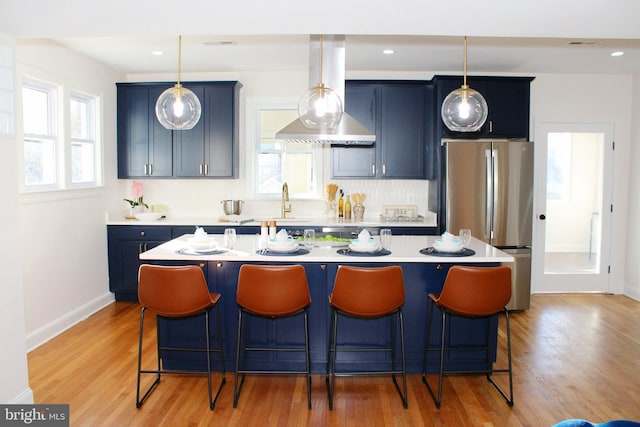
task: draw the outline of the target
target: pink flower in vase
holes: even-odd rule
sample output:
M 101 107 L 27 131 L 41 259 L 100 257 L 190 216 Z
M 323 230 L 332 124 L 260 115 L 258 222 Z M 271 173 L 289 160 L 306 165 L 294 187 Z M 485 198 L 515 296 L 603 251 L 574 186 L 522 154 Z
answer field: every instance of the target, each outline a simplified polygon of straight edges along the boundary
M 143 201 L 143 192 L 144 190 L 142 182 L 138 181 L 133 181 L 131 188 L 132 198 L 130 199 L 122 199 L 129 203 L 132 208 L 138 206 L 143 206 L 148 209 L 148 205 Z

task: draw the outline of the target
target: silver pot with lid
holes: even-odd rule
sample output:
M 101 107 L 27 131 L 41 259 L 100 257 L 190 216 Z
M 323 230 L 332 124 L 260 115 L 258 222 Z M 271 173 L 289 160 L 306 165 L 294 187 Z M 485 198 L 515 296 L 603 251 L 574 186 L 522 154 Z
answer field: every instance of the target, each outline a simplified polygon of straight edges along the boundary
M 230 200 L 225 200 L 221 201 L 225 215 L 240 215 L 242 210 L 242 204 L 245 202 L 242 200 L 234 200 L 228 199 Z

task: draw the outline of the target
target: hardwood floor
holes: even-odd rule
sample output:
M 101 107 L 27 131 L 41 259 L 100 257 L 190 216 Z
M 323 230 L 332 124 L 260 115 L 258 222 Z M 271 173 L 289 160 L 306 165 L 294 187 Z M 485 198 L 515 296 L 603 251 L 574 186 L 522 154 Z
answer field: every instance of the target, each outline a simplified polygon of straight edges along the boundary
M 233 374 L 227 374 L 227 383 L 213 412 L 208 409 L 205 376 L 166 376 L 140 410 L 135 408 L 135 387 L 139 309 L 137 304 L 115 303 L 28 354 L 30 382 L 37 403 L 69 403 L 72 426 L 326 426 L 550 426 L 566 418 L 584 418 L 598 423 L 614 419 L 640 419 L 640 302 L 622 296 L 588 294 L 584 295 L 533 295 L 530 311 L 512 313 L 515 406 L 510 409 L 483 376 L 445 376 L 442 410 L 436 409 L 419 375 L 409 375 L 409 410 L 404 410 L 390 379 L 383 377 L 338 378 L 333 412 L 328 410 L 324 376 L 313 376 L 313 410 L 307 410 L 305 380 L 300 376 L 273 376 L 247 377 L 238 408 L 233 410 Z M 150 344 L 155 334 L 148 326 Z M 154 316 L 148 316 L 151 327 Z

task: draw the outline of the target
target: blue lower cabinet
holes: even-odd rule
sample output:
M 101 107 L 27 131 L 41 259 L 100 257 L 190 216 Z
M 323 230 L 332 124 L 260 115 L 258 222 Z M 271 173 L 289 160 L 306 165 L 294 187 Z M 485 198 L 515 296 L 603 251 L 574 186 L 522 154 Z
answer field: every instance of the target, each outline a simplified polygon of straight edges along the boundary
M 441 291 L 448 269 L 454 264 L 428 264 L 408 263 L 402 264 L 405 283 L 405 304 L 403 309 L 407 371 L 413 373 L 421 373 L 424 357 L 429 305 L 427 299 L 427 293 Z M 338 264 L 303 263 L 307 274 L 312 301 L 309 311 L 310 345 L 312 369 L 313 373 L 325 373 L 326 362 L 330 315 L 328 296 L 332 291 Z M 238 310 L 236 302 L 237 280 L 241 262 L 209 261 L 207 271 L 210 291 L 221 293 L 220 307 L 226 368 L 229 372 L 235 369 Z M 299 315 L 289 318 L 275 320 L 250 317 L 248 327 L 248 343 L 253 346 L 298 346 L 304 343 L 303 318 Z M 339 322 L 338 343 L 347 346 L 372 345 L 386 346 L 391 340 L 391 319 L 362 320 L 340 316 Z M 489 323 L 484 320 L 453 319 L 446 331 L 452 346 L 483 345 L 489 333 L 492 349 L 490 359 L 495 359 L 497 320 L 493 318 Z M 201 317 L 183 320 L 159 319 L 161 345 L 188 345 L 204 347 L 204 329 Z M 304 370 L 304 353 L 276 353 L 256 352 L 248 353 L 247 368 L 259 370 Z M 338 353 L 337 370 L 388 370 L 391 357 L 389 353 Z M 469 370 L 483 368 L 486 355 L 480 352 L 449 351 L 445 358 L 446 369 Z M 162 364 L 168 369 L 205 369 L 204 357 L 185 356 L 165 351 Z M 435 312 L 432 327 L 432 344 L 437 346 L 441 324 L 439 313 Z M 432 352 L 428 366 L 430 372 L 436 372 L 438 360 L 437 352 Z M 215 316 L 210 317 L 211 342 L 216 344 L 215 327 Z M 218 358 L 212 355 L 213 366 L 219 369 Z M 361 266 L 380 267 L 384 264 L 356 264 Z M 399 350 L 395 359 L 400 362 Z M 496 264 L 480 264 L 484 266 L 492 266 Z

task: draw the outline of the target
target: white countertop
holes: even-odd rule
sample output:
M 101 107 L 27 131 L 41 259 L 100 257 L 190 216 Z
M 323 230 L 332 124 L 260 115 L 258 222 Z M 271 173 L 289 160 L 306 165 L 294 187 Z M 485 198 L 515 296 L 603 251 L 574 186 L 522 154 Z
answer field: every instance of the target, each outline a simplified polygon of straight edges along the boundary
M 196 225 L 201 226 L 228 226 L 232 227 L 243 226 L 260 226 L 260 219 L 242 216 L 238 218 L 231 218 L 232 220 L 239 219 L 247 220 L 254 219 L 239 226 L 236 220 L 231 222 L 223 217 L 169 217 L 153 221 L 142 221 L 135 219 L 127 219 L 121 216 L 108 217 L 107 221 L 107 225 L 158 225 L 181 226 L 187 225 L 192 226 Z M 272 220 L 276 221 L 278 227 L 287 227 L 291 226 L 304 227 L 305 225 L 312 226 L 341 227 L 353 226 L 358 227 L 436 227 L 435 222 L 383 222 L 379 220 L 365 220 L 360 222 L 356 222 L 352 220 L 339 221 L 336 219 L 328 219 L 324 217 L 316 218 L 288 218 L 284 219 L 274 218 L 261 220 Z
M 321 246 L 313 248 L 308 254 L 294 256 L 285 254 L 281 255 L 260 255 L 255 252 L 259 250 L 259 237 L 251 235 L 238 235 L 236 244 L 233 250 L 225 253 L 213 255 L 199 254 L 178 254 L 178 250 L 188 248 L 187 239 L 194 235 L 186 234 L 140 254 L 140 260 L 160 260 L 243 261 L 282 262 L 317 262 L 338 263 L 342 262 L 385 263 L 462 263 L 513 262 L 514 258 L 510 255 L 487 244 L 473 237 L 469 248 L 475 251 L 475 255 L 463 257 L 457 256 L 433 256 L 420 254 L 419 250 L 430 246 L 440 236 L 392 236 L 391 255 L 381 256 L 349 256 L 337 254 L 338 247 Z M 211 235 L 216 238 L 222 246 L 222 235 Z

